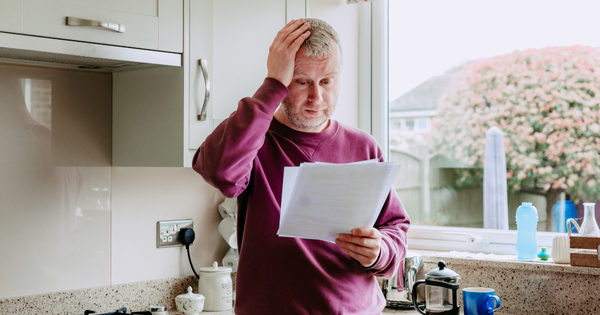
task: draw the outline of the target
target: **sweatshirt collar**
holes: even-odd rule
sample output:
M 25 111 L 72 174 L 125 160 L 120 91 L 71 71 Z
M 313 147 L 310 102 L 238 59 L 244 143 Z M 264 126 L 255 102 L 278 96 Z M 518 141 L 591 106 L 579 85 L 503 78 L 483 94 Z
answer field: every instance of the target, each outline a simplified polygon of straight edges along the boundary
M 320 132 L 316 133 L 311 133 L 298 131 L 291 128 L 281 123 L 277 119 L 273 118 L 269 129 L 289 139 L 295 140 L 306 141 L 323 141 L 328 139 L 334 136 L 337 132 L 339 128 L 339 125 L 337 121 L 329 118 L 329 126 L 324 130 Z

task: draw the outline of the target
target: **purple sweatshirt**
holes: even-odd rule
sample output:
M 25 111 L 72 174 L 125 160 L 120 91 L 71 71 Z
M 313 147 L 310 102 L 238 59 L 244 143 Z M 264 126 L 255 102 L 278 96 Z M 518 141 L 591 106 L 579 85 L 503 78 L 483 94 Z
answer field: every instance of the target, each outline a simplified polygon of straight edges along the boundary
M 348 163 L 376 158 L 383 162 L 381 149 L 370 135 L 332 120 L 327 128 L 319 133 L 306 133 L 293 130 L 274 119 L 273 114 L 279 104 L 288 94 L 287 88 L 277 80 L 268 77 L 252 98 L 244 98 L 239 103 L 237 111 L 219 125 L 198 150 L 193 160 L 193 168 L 210 184 L 217 188 L 227 197 L 238 199 L 238 245 L 240 257 L 236 281 L 236 315 L 297 314 L 380 314 L 386 303 L 374 276 L 391 278 L 405 255 L 406 234 L 409 224 L 409 218 L 394 190 L 390 193 L 374 226 L 383 235 L 379 260 L 372 266 L 366 269 L 335 245 L 329 242 L 277 236 L 284 167 L 297 166 L 304 162 Z

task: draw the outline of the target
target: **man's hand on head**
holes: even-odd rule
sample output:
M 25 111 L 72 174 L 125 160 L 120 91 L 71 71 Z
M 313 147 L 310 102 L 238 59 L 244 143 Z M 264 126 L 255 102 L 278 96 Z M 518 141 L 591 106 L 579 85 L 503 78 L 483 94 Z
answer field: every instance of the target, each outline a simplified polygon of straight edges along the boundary
M 295 56 L 304 41 L 308 38 L 310 34 L 307 30 L 309 26 L 302 18 L 298 20 L 292 20 L 279 31 L 269 49 L 269 53 L 267 62 L 268 76 L 278 80 L 286 86 L 290 85 L 294 72 L 294 66 Z
M 372 266 L 378 259 L 380 252 L 382 234 L 376 229 L 371 227 L 369 228 L 356 228 L 352 230 L 351 234 L 341 233 L 335 242 L 344 252 L 359 262 L 364 267 Z

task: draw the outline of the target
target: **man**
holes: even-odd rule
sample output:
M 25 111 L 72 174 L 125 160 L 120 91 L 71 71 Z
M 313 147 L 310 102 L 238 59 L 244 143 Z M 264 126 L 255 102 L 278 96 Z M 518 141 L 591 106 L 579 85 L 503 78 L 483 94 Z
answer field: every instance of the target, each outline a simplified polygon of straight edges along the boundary
M 236 314 L 379 314 L 386 303 L 374 276 L 391 278 L 404 256 L 409 219 L 393 189 L 388 197 L 374 227 L 358 227 L 347 234 L 341 234 L 334 244 L 324 241 L 282 237 L 276 235 L 278 228 L 284 167 L 309 162 L 347 163 L 376 158 L 383 162 L 382 151 L 372 137 L 363 132 L 330 119 L 337 104 L 342 50 L 337 33 L 325 22 L 315 19 L 299 20 L 288 23 L 277 35 L 270 48 L 267 62 L 268 76 L 253 97 L 241 99 L 237 111 L 215 129 L 198 150 L 193 160 L 193 167 L 209 183 L 217 188 L 227 197 L 237 197 L 239 210 L 238 223 L 238 245 L 240 257 L 236 281 Z

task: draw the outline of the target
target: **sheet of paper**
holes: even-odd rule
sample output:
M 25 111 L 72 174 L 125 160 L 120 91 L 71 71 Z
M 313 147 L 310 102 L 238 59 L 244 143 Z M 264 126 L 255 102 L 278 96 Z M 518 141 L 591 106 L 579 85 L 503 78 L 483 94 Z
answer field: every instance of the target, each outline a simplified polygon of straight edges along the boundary
M 284 170 L 283 186 L 282 191 L 281 209 L 280 220 L 280 226 L 285 213 L 288 207 L 290 198 L 296 183 L 297 178 L 300 167 L 285 167 Z M 347 164 L 354 164 L 375 163 L 380 162 L 376 159 L 367 160 L 354 162 Z M 335 163 L 317 162 L 314 164 L 336 165 L 340 165 Z M 301 163 L 304 164 L 313 164 L 311 163 Z
M 286 167 L 284 171 L 284 182 L 282 190 L 282 197 L 279 236 L 294 237 L 323 240 L 333 242 L 340 233 L 349 233 L 353 228 L 373 226 L 388 195 L 399 167 L 388 162 L 364 161 L 360 163 L 339 164 L 321 163 L 304 163 L 298 167 Z
M 282 222 L 282 221 L 289 204 L 289 201 L 293 192 L 294 187 L 296 183 L 297 176 L 299 171 L 299 167 L 284 167 L 284 174 L 282 192 L 281 206 L 280 217 L 280 227 Z

